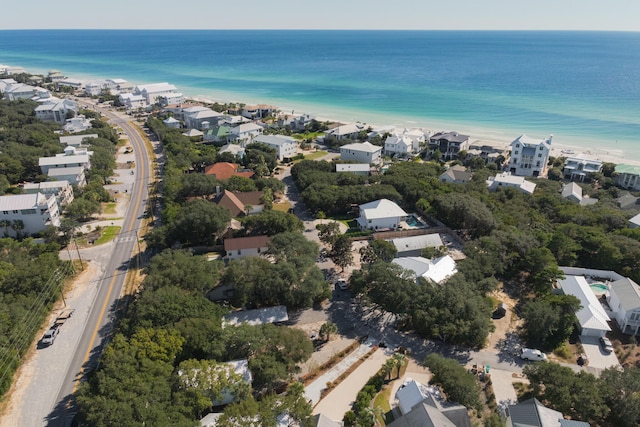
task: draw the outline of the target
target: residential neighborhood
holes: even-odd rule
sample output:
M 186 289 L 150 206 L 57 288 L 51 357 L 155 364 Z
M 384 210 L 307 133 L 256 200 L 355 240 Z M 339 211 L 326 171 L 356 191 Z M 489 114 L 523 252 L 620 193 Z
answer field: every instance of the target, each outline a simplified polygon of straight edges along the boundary
M 57 98 L 43 103 L 33 99 L 43 88 L 30 90 L 9 77 L 0 80 L 3 109 L 17 105 L 50 127 L 46 149 L 19 154 L 33 163 L 21 169 L 3 152 L 16 146 L 3 144 L 0 162 L 7 165 L 0 203 L 0 226 L 9 252 L 14 244 L 46 244 L 57 249 L 56 261 L 99 270 L 97 251 L 112 244 L 105 236 L 107 227 L 119 228 L 110 240 L 131 239 L 137 251 L 123 271 L 135 270 L 139 281 L 121 297 L 128 301 L 91 381 L 79 389 L 78 417 L 92 426 L 105 416 L 91 410 L 105 399 L 118 400 L 101 382 L 115 381 L 135 396 L 150 393 L 135 385 L 151 380 L 170 397 L 157 411 L 173 411 L 187 425 L 217 426 L 238 425 L 242 410 L 257 421 L 267 412 L 283 426 L 420 426 L 621 425 L 637 415 L 612 412 L 613 402 L 630 399 L 604 386 L 605 381 L 624 381 L 640 368 L 635 339 L 640 333 L 639 206 L 619 207 L 622 190 L 637 199 L 637 167 L 611 164 L 583 156 L 552 157 L 552 136 L 540 140 L 520 134 L 503 150 L 474 144 L 474 137 L 454 131 L 322 121 L 308 114 L 284 114 L 278 106 L 226 104 L 190 99 L 168 82 L 135 85 L 121 79 L 83 82 L 53 70 L 44 78 Z M 142 229 L 126 230 L 124 218 L 139 184 L 137 149 L 113 118 L 135 125 L 154 150 Z M 585 390 L 594 403 L 587 409 L 574 390 Z M 529 362 L 526 352 L 534 352 L 546 361 Z

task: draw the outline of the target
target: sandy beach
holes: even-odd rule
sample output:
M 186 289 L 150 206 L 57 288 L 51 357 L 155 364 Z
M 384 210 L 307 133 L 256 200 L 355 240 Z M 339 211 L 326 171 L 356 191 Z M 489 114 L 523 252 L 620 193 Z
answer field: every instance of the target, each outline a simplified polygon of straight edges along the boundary
M 599 150 L 591 149 L 587 150 L 580 146 L 565 144 L 559 144 L 554 140 L 552 145 L 550 157 L 576 157 L 604 162 L 617 164 L 640 165 L 640 160 L 636 160 L 626 157 L 622 151 L 613 149 L 609 146 L 603 146 L 604 148 Z M 512 141 L 520 135 L 514 135 L 512 139 L 506 138 L 498 138 L 485 135 L 474 135 L 473 132 L 469 132 L 470 140 L 470 145 L 477 146 L 489 146 L 504 149 L 508 149 Z M 222 100 L 217 100 L 203 95 L 199 95 L 194 97 L 188 97 L 190 101 L 208 104 L 221 103 L 219 104 L 232 103 L 236 101 Z M 387 123 L 370 123 L 362 122 L 374 128 L 385 126 L 396 126 L 401 128 L 406 127 L 400 124 L 391 122 Z M 317 117 L 317 120 L 323 122 L 337 122 L 345 124 L 350 123 L 350 121 L 330 118 Z M 433 132 L 458 130 L 456 129 L 445 129 L 422 126 L 415 124 L 415 128 L 429 129 Z M 549 135 L 527 135 L 542 140 Z M 293 109 L 285 107 L 278 106 L 281 111 L 288 111 Z M 300 112 L 301 113 L 315 115 L 312 111 Z M 459 132 L 467 134 L 463 131 Z

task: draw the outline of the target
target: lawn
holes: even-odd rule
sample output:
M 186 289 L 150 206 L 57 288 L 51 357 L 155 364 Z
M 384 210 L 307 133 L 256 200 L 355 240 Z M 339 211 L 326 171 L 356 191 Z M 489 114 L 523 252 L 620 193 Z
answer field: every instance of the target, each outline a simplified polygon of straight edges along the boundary
M 291 203 L 287 201 L 282 202 L 284 203 L 275 203 L 272 205 L 272 209 L 278 211 L 284 212 L 286 213 L 287 211 L 288 213 L 291 208 Z
M 100 237 L 94 242 L 94 245 L 98 245 L 106 243 L 112 240 L 120 233 L 121 227 L 119 226 L 107 226 L 102 229 L 102 233 Z
M 384 420 L 378 417 L 379 424 L 384 426 L 390 423 L 394 420 L 389 402 L 390 397 L 391 387 L 387 386 L 380 391 L 374 398 L 373 403 L 374 408 L 379 408 L 384 415 L 383 416 Z
M 309 154 L 305 154 L 304 157 L 305 160 L 315 160 L 324 156 L 328 154 L 328 152 L 326 151 L 319 150 Z
M 103 208 L 103 213 L 108 214 L 116 214 L 116 204 L 115 202 L 111 202 L 109 203 L 103 203 L 102 210 Z

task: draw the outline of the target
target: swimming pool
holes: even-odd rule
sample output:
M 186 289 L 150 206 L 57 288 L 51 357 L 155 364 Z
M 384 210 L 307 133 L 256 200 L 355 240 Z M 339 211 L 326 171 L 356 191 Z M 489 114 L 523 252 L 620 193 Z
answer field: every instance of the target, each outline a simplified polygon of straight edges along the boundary
M 426 225 L 421 219 L 414 214 L 409 214 L 411 215 L 408 215 L 405 221 L 406 222 L 408 226 L 413 227 L 419 228 L 420 227 L 425 227 Z
M 592 290 L 596 293 L 602 293 L 608 290 L 608 286 L 602 283 L 593 283 L 589 285 Z

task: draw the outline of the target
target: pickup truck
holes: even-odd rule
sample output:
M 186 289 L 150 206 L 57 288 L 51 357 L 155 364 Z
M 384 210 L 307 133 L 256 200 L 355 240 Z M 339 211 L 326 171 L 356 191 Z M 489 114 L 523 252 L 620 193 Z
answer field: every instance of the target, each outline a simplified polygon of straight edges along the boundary
M 53 324 L 45 333 L 41 341 L 42 346 L 49 346 L 53 344 L 56 338 L 60 331 L 60 327 L 73 315 L 74 311 L 73 309 L 68 309 L 62 311 L 56 319 Z

